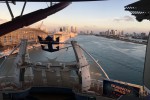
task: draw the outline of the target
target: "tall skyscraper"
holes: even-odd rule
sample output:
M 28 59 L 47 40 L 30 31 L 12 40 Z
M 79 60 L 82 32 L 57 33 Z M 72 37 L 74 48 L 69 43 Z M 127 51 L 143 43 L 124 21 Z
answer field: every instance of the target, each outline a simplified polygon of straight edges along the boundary
M 77 28 L 76 26 L 74 32 L 77 33 Z
M 63 27 L 63 31 L 65 32 L 66 31 L 66 27 L 64 25 Z
M 74 33 L 74 29 L 72 25 L 71 28 L 71 32 Z

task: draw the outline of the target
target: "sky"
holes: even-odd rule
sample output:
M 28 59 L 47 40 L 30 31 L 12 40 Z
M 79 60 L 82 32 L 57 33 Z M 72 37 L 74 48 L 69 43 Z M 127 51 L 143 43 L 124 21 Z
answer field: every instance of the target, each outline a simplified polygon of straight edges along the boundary
M 84 30 L 84 31 L 88 30 L 90 31 L 91 30 L 95 32 L 105 31 L 109 29 L 122 30 L 127 33 L 138 32 L 144 32 L 148 33 L 150 31 L 149 26 L 150 26 L 150 22 L 146 20 L 139 22 L 136 21 L 134 16 L 131 16 L 131 13 L 127 11 L 124 10 L 124 6 L 137 1 L 138 0 L 108 0 L 107 1 L 103 1 L 83 2 L 74 2 L 66 8 L 61 11 L 54 14 L 50 16 L 43 20 L 42 19 L 43 23 L 42 27 L 46 28 L 50 31 L 57 30 L 59 30 L 60 27 L 65 26 L 75 26 L 77 27 L 79 31 Z M 11 20 L 11 18 L 9 12 L 5 3 L 0 3 L 0 23 L 5 22 Z M 46 8 L 48 3 L 27 3 L 24 14 L 31 12 L 32 12 L 39 9 Z M 23 3 L 18 3 L 15 5 L 11 5 L 12 10 L 15 16 L 21 15 L 20 14 L 22 9 Z M 32 26 L 32 27 L 36 27 L 40 26 L 41 22 L 41 21 L 33 25 Z

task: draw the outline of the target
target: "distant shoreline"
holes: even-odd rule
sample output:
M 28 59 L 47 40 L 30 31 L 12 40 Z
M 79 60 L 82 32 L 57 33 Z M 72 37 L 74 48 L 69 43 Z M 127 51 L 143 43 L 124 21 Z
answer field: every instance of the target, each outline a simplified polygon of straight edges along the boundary
M 116 37 L 104 36 L 100 35 L 96 35 L 94 36 L 100 37 L 104 37 L 105 38 L 118 40 L 128 42 L 140 44 L 147 45 L 147 42 L 141 42 L 133 40 L 125 39 L 121 39 Z

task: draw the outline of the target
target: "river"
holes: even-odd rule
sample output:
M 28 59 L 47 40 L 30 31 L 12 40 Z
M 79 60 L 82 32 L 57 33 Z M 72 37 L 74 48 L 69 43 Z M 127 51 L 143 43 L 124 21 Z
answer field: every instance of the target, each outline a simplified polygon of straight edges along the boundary
M 81 36 L 77 38 L 77 41 L 81 41 L 80 42 L 86 50 L 88 50 L 94 58 L 98 60 L 100 64 L 109 76 L 112 79 L 114 79 L 129 82 L 131 83 L 142 84 L 143 71 L 144 65 L 145 53 L 146 47 L 145 45 L 132 43 L 122 41 L 100 37 L 92 36 Z

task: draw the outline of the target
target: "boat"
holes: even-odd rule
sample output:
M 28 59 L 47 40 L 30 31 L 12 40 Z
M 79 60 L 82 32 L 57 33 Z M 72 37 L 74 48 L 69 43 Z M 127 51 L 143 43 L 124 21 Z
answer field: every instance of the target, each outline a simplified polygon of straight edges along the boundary
M 61 90 L 62 93 L 66 92 L 66 94 L 73 94 L 74 92 L 74 95 L 81 92 L 85 92 L 83 93 L 89 92 L 89 94 L 92 94 L 92 91 L 87 91 L 89 90 L 91 86 L 91 82 L 93 82 L 93 85 L 95 80 L 91 80 L 91 78 L 89 70 L 89 65 L 85 57 L 82 52 L 83 52 L 79 46 L 76 41 L 72 41 L 71 43 L 76 55 L 77 60 L 76 63 L 71 63 L 71 64 L 59 62 L 50 61 L 46 63 L 43 64 L 42 62 L 32 63 L 26 51 L 27 49 L 27 40 L 22 40 L 20 47 L 19 52 L 16 58 L 10 60 L 13 60 L 11 66 L 12 68 L 5 70 L 4 69 L 2 74 L 1 72 L 0 83 L 0 89 L 1 91 L 5 91 L 5 93 L 2 93 L 4 99 L 5 98 L 10 98 L 10 97 L 16 100 L 19 99 L 26 98 L 29 92 L 37 92 L 41 93 L 48 92 L 59 92 L 59 94 Z M 7 61 L 5 61 L 1 66 L 1 70 L 5 67 L 10 67 L 8 66 L 7 65 Z M 88 97 L 84 96 L 77 95 L 77 98 L 86 98 Z M 6 73 L 11 70 L 13 72 Z M 43 76 L 43 72 L 44 70 L 44 74 Z M 26 55 L 26 56 L 23 55 L 27 54 Z M 56 91 L 53 90 L 57 89 L 56 90 Z
M 65 42 L 71 38 L 73 38 L 77 36 L 77 32 L 75 31 L 64 30 L 60 29 L 60 31 L 53 34 L 53 40 L 57 40 L 55 39 L 59 37 L 60 41 L 61 42 Z
M 67 47 L 69 48 L 73 48 L 76 60 L 75 62 L 66 62 L 58 61 L 50 59 L 48 61 L 42 62 L 32 62 L 32 60 L 28 52 L 27 45 L 27 40 L 23 39 L 20 44 L 19 46 L 19 50 L 18 54 L 14 57 L 12 58 L 8 56 L 0 66 L 0 96 L 2 100 L 7 100 L 5 99 L 14 100 L 19 100 L 24 98 L 29 99 L 39 99 L 40 97 L 36 95 L 50 95 L 47 97 L 51 98 L 55 98 L 54 99 L 58 98 L 58 95 L 63 96 L 64 98 L 76 100 L 111 100 L 117 99 L 121 100 L 120 97 L 126 94 L 131 94 L 136 98 L 143 97 L 146 95 L 142 93 L 146 91 L 144 90 L 143 90 L 142 86 L 125 82 L 110 79 L 106 72 L 103 69 L 93 57 L 81 46 L 76 42 L 78 41 L 71 41 L 70 44 L 71 46 Z M 98 73 L 94 72 L 94 74 L 99 77 L 98 78 L 92 77 L 92 74 L 90 70 L 90 67 L 95 67 L 98 69 Z M 93 62 L 89 63 L 86 57 L 88 56 Z M 12 63 L 8 65 L 8 60 Z

